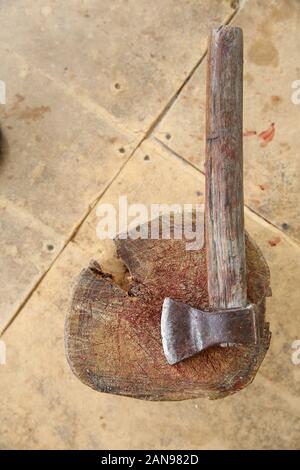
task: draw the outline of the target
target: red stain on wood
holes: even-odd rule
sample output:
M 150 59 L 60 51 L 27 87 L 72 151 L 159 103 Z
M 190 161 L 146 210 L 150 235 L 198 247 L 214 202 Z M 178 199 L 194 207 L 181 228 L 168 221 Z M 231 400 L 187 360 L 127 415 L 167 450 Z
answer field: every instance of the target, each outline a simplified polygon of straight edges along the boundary
M 273 247 L 279 244 L 281 240 L 281 238 L 279 237 L 275 237 L 274 239 L 270 240 L 268 240 L 269 245 L 272 247 Z
M 261 132 L 258 136 L 259 138 L 263 140 L 262 144 L 260 145 L 264 146 L 266 145 L 273 140 L 275 133 L 275 123 L 271 123 L 270 127 L 266 130 Z

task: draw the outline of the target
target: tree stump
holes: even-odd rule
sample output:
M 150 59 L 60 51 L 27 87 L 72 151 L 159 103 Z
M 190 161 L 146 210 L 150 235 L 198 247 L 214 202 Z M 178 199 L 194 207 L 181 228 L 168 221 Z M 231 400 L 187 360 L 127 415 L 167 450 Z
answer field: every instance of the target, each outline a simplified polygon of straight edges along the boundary
M 195 251 L 186 251 L 186 239 L 178 240 L 173 238 L 166 240 L 136 239 L 115 239 L 117 252 L 129 271 L 129 284 L 126 290 L 115 283 L 111 275 L 103 272 L 98 262 L 92 261 L 87 269 L 83 270 L 75 287 L 70 310 L 66 319 L 65 334 L 66 354 L 72 371 L 82 382 L 98 391 L 150 400 L 180 400 L 199 397 L 220 398 L 240 390 L 252 381 L 268 349 L 270 338 L 269 326 L 265 321 L 265 300 L 269 293 L 269 269 L 259 248 L 246 233 L 247 290 L 249 301 L 257 306 L 263 330 L 260 345 L 216 346 L 172 366 L 167 364 L 162 347 L 160 327 L 162 302 L 166 296 L 201 309 L 208 308 L 206 248 Z M 175 232 L 172 224 L 171 236 Z

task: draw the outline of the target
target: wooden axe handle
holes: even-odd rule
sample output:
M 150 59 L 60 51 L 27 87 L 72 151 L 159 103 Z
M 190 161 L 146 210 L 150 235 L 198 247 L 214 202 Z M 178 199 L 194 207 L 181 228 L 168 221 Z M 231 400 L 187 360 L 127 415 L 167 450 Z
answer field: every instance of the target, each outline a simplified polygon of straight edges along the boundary
M 205 234 L 207 250 L 208 288 L 210 305 L 215 308 L 232 308 L 245 307 L 247 302 L 245 248 L 244 231 L 243 173 L 242 121 L 243 105 L 243 37 L 241 28 L 227 26 L 223 26 L 212 31 L 208 48 L 206 130 L 206 197 Z

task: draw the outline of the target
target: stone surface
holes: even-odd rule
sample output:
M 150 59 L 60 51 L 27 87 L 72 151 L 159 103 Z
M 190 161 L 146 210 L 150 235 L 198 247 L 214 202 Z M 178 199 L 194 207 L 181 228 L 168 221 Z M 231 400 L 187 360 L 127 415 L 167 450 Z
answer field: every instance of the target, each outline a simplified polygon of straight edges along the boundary
M 258 217 L 246 210 L 247 229 L 262 249 L 269 262 L 274 283 L 272 299 L 268 300 L 268 315 L 273 333 L 270 351 L 267 355 L 263 368 L 253 383 L 245 390 L 231 397 L 219 401 L 195 400 L 173 403 L 152 403 L 97 393 L 80 383 L 71 373 L 64 357 L 63 334 L 64 317 L 69 304 L 72 286 L 76 277 L 92 256 L 106 263 L 107 269 L 112 258 L 111 245 L 98 240 L 95 233 L 95 219 L 93 213 L 84 223 L 74 242 L 70 243 L 48 273 L 20 314 L 3 336 L 7 347 L 7 364 L 0 367 L 2 391 L 0 432 L 1 438 L 1 448 L 93 448 L 164 449 L 199 448 L 252 449 L 299 448 L 300 422 L 299 383 L 295 372 L 299 366 L 291 366 L 290 354 L 287 350 L 297 331 L 298 323 L 295 313 L 298 307 L 297 295 L 289 298 L 290 313 L 286 313 L 286 283 L 280 286 L 294 259 L 299 255 L 299 248 L 285 238 L 271 248 L 269 241 L 282 236 L 278 230 L 262 223 Z M 150 202 L 156 193 L 156 200 L 172 201 L 179 187 L 165 180 L 165 170 L 169 169 L 169 176 L 173 176 L 173 181 L 180 177 L 187 183 L 182 187 L 188 200 L 195 203 L 204 178 L 195 170 L 151 142 L 146 142 L 119 176 L 106 194 L 105 201 L 117 204 L 121 190 L 129 194 L 131 201 L 137 201 L 140 194 L 143 202 Z M 296 291 L 298 287 L 295 267 L 288 280 L 290 291 Z M 136 192 L 130 175 L 143 175 L 140 192 Z M 282 322 L 278 319 L 285 314 L 285 328 L 281 330 Z M 146 150 L 151 160 L 143 160 Z
M 100 1 L 94 0 L 74 0 L 63 6 L 59 0 L 46 0 L 42 3 L 23 0 L 0 7 L 0 18 L 2 26 L 1 39 L 45 73 L 52 77 L 65 87 L 75 100 L 79 100 L 87 106 L 95 104 L 102 108 L 103 115 L 125 128 L 129 128 L 137 132 L 146 132 L 177 91 L 205 51 L 207 35 L 210 27 L 224 23 L 234 11 L 227 0 L 213 0 L 209 2 L 193 0 L 183 3 L 179 0 L 152 1 L 144 0 L 135 1 L 111 0 Z M 18 29 L 18 34 L 11 38 L 11 25 Z
M 5 66 L 1 71 L 1 78 L 7 85 L 6 105 L 0 105 L 1 135 L 0 175 L 1 198 L 17 215 L 9 220 L 4 219 L 2 223 L 1 239 L 16 248 L 16 254 L 8 248 L 1 252 L 1 265 L 6 266 L 1 279 L 1 292 L 0 331 L 15 314 L 17 308 L 33 287 L 58 252 L 58 247 L 67 241 L 73 231 L 102 191 L 126 161 L 138 141 L 137 135 L 124 134 L 112 127 L 92 112 L 86 110 L 79 103 L 74 103 L 54 81 L 42 75 L 12 51 L 10 47 L 0 44 L 0 53 Z M 56 246 L 47 254 L 43 251 L 48 241 Z M 22 269 L 22 275 L 18 272 Z
M 292 355 L 295 350 L 292 347 L 293 342 L 299 338 L 299 291 L 296 286 L 300 276 L 300 247 L 285 236 L 279 233 L 277 229 L 272 227 L 248 211 L 248 221 L 250 216 L 257 221 L 251 224 L 251 233 L 254 239 L 258 241 L 271 270 L 271 278 L 272 296 L 268 300 L 268 312 L 273 335 L 269 352 L 261 368 L 261 373 L 273 383 L 286 390 L 287 397 L 293 401 L 300 403 L 300 365 L 293 364 Z
M 128 206 L 132 204 L 145 204 L 147 211 L 142 221 L 146 221 L 147 217 L 151 218 L 151 204 L 181 204 L 204 204 L 204 177 L 185 162 L 179 160 L 152 139 L 147 139 L 136 152 L 114 183 L 100 200 L 100 204 L 112 203 L 116 210 L 117 220 L 119 212 L 119 196 L 126 196 Z M 97 225 L 101 219 L 97 214 L 97 205 L 91 212 L 83 225 L 78 231 L 74 240 L 80 245 L 84 244 L 85 249 L 93 256 L 99 256 L 105 268 L 105 259 L 102 260 L 101 253 L 103 246 L 111 247 L 113 244 L 111 240 L 99 240 L 96 235 Z M 128 217 L 128 223 L 132 222 L 134 217 Z M 178 164 L 180 169 L 178 172 Z
M 7 198 L 67 238 L 78 222 L 116 173 L 126 161 L 134 147 L 138 142 L 137 137 L 132 134 L 122 134 L 93 113 L 89 112 L 71 98 L 52 80 L 41 74 L 13 53 L 10 47 L 1 45 L 1 55 L 6 67 L 1 73 L 1 77 L 6 83 L 7 90 L 6 105 L 1 106 L 0 113 L 2 136 L 2 147 L 0 181 L 2 194 Z
M 254 1 L 246 3 L 233 20 L 233 24 L 243 28 L 244 36 L 244 132 L 245 203 L 256 212 L 299 241 L 300 237 L 300 195 L 299 191 L 300 161 L 297 157 L 300 143 L 299 133 L 296 124 L 300 117 L 300 104 L 292 104 L 292 94 L 298 91 L 292 88 L 292 83 L 299 78 L 298 56 L 300 37 L 299 23 L 300 5 L 296 0 L 267 2 Z M 206 60 L 204 60 L 180 94 L 155 131 L 156 137 L 178 154 L 203 170 L 205 151 L 205 84 Z
M 17 311 L 26 297 L 35 286 L 41 276 L 50 265 L 59 252 L 63 245 L 63 238 L 49 227 L 45 226 L 31 215 L 20 209 L 10 202 L 1 197 L 0 200 L 0 234 L 1 256 L 0 285 L 0 331 L 2 331 Z

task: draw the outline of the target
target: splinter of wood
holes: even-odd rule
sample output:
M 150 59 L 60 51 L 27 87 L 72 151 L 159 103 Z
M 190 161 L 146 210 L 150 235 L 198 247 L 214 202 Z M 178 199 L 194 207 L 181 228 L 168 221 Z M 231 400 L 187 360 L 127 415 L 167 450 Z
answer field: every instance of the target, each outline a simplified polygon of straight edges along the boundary
M 208 46 L 206 133 L 206 203 L 205 232 L 207 248 L 208 284 L 209 302 L 212 307 L 221 308 L 245 307 L 247 303 L 245 247 L 244 230 L 243 185 L 243 155 L 242 132 L 243 96 L 243 40 L 242 29 L 235 27 L 224 26 L 212 31 Z

